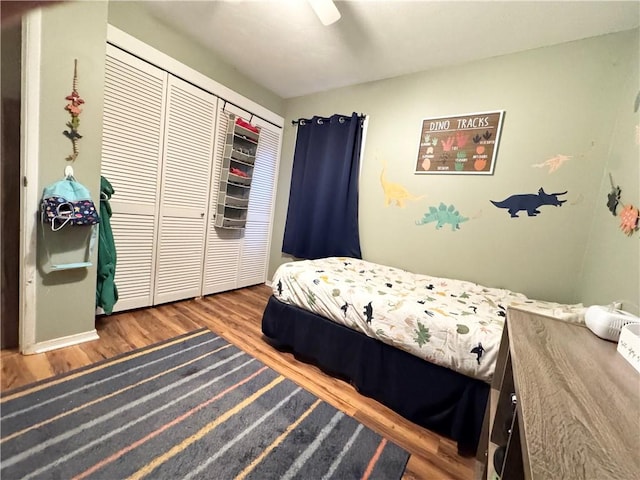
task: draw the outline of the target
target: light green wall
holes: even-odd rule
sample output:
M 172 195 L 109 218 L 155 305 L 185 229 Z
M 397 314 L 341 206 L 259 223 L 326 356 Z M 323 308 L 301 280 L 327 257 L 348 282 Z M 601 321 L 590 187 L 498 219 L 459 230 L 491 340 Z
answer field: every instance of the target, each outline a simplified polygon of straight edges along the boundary
M 595 210 L 585 255 L 583 271 L 578 285 L 581 298 L 586 304 L 605 304 L 615 300 L 621 300 L 625 310 L 638 314 L 640 306 L 640 235 L 638 231 L 629 238 L 619 230 L 620 218 L 612 215 L 606 206 L 607 196 L 611 189 L 609 173 L 622 192 L 621 201 L 640 207 L 640 129 L 640 112 L 634 112 L 635 97 L 640 94 L 640 83 L 638 45 L 638 35 L 633 40 L 637 48 L 627 50 L 628 57 L 621 60 L 626 79 L 620 89 L 611 93 L 612 106 L 616 111 L 604 170 L 601 175 Z M 619 213 L 623 205 L 618 208 Z
M 109 5 L 108 21 L 112 25 L 120 29 L 162 52 L 198 71 L 208 77 L 256 102 L 275 113 L 282 115 L 284 111 L 283 99 L 250 79 L 241 73 L 223 59 L 193 40 L 177 32 L 150 13 L 144 4 L 148 2 L 111 1 Z
M 78 92 L 86 102 L 80 117 L 79 133 L 84 137 L 79 141 L 79 156 L 73 165 L 76 178 L 91 191 L 94 201 L 98 206 L 100 170 L 107 7 L 106 2 L 75 2 L 42 9 L 42 59 L 40 75 L 40 89 L 39 189 L 63 177 L 67 157 L 71 152 L 71 143 L 62 133 L 71 117 L 65 109 L 66 97 L 72 90 L 74 58 L 78 60 Z M 94 330 L 96 272 L 95 267 L 47 274 L 41 268 L 38 273 L 36 292 L 36 341 L 39 342 Z M 73 230 L 66 229 L 58 235 L 47 235 L 46 240 L 55 259 L 57 250 L 65 250 L 84 239 L 85 228 Z M 38 233 L 38 259 L 41 266 L 44 256 L 41 227 Z
M 295 134 L 289 119 L 337 113 L 365 112 L 370 118 L 360 182 L 360 225 L 362 253 L 365 259 L 437 276 L 460 278 L 519 291 L 531 297 L 564 302 L 581 300 L 580 277 L 595 209 L 602 210 L 603 200 L 601 186 L 619 107 L 620 92 L 628 82 L 630 58 L 638 56 L 638 31 L 611 35 L 390 79 L 293 99 L 286 101 L 286 117 L 269 275 L 287 259 L 280 253 L 287 207 Z M 422 118 L 505 109 L 506 113 L 495 171 L 493 176 L 413 175 Z M 535 193 L 541 186 L 548 192 L 568 191 L 563 207 L 541 207 L 541 216 L 513 218 L 488 202 L 520 193 Z M 455 232 L 446 227 L 437 231 L 433 223 L 416 227 L 415 223 L 427 210 L 441 202 L 454 205 L 465 216 L 472 217 Z M 405 186 L 411 193 L 425 197 L 402 208 L 385 206 L 380 178 L 383 159 L 388 163 L 387 179 Z M 638 262 L 622 265 L 612 286 L 637 283 Z M 571 155 L 572 159 L 553 174 L 532 166 L 558 154 Z M 638 237 L 621 246 L 637 259 Z M 603 245 L 614 245 L 609 238 L 618 235 L 612 224 Z M 597 290 L 598 275 L 589 273 Z M 601 267 L 587 265 L 588 273 Z

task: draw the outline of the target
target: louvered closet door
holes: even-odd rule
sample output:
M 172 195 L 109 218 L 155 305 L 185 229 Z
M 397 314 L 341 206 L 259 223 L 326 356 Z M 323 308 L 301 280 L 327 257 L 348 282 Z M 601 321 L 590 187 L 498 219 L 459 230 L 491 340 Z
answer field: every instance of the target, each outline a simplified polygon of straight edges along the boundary
M 225 106 L 223 101 L 220 101 L 217 119 L 215 149 L 212 176 L 210 205 L 205 256 L 204 261 L 204 273 L 202 281 L 202 294 L 206 295 L 236 288 L 239 263 L 240 248 L 243 234 L 242 230 L 216 228 L 214 224 L 220 177 L 220 170 L 224 151 L 226 130 L 229 119 L 227 111 L 241 115 L 246 115 L 246 112 L 239 111 L 232 105 Z
M 237 287 L 241 287 L 263 283 L 266 279 L 268 266 L 271 231 L 275 197 L 275 190 L 281 145 L 282 130 L 257 118 L 253 123 L 261 127 L 261 131 L 255 161 L 254 175 L 250 191 L 248 216 L 240 256 Z
M 117 260 L 115 281 L 119 292 L 119 299 L 113 311 L 149 306 L 153 301 L 153 291 L 156 227 L 159 202 L 160 173 L 162 150 L 167 73 L 160 70 L 112 46 L 107 44 L 104 103 L 101 172 L 111 183 L 115 191 L 110 203 L 113 213 L 111 221 L 117 252 Z
M 170 75 L 168 86 L 160 212 L 154 303 L 163 303 L 201 295 L 201 288 L 206 227 L 217 102 L 217 97 Z

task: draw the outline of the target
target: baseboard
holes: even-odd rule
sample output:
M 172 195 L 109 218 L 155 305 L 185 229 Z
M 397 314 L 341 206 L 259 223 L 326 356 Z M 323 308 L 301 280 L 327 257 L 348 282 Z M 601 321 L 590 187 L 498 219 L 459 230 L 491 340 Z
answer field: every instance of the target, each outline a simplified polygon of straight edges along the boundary
M 37 354 L 82 343 L 89 341 L 98 340 L 99 338 L 97 332 L 94 328 L 93 330 L 81 333 L 50 340 L 42 342 L 38 342 L 25 348 L 22 353 L 25 355 Z
M 273 285 L 271 280 L 266 280 L 265 283 L 266 286 L 271 287 L 273 286 L 271 285 Z

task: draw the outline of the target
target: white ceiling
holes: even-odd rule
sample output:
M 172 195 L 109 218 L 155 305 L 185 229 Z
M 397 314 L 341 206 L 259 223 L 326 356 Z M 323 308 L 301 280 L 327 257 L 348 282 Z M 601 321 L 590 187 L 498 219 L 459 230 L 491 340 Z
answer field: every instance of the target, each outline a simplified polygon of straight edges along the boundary
M 166 23 L 208 47 L 247 76 L 283 98 L 288 98 L 336 88 L 565 42 L 635 28 L 640 24 L 640 1 L 560 1 L 418 1 L 384 0 L 336 1 L 343 18 L 328 27 L 322 25 L 306 0 L 272 0 L 254 1 L 228 0 L 197 2 L 148 2 L 151 12 Z

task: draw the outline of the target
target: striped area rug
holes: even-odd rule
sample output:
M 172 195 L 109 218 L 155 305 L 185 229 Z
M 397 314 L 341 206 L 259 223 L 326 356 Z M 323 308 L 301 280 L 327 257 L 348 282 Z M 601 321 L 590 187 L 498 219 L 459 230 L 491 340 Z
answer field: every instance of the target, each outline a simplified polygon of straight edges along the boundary
M 319 399 L 208 330 L 204 329 L 5 394 L 1 401 L 0 478 L 5 479 L 178 479 L 358 479 L 400 479 L 405 468 L 409 453 Z

